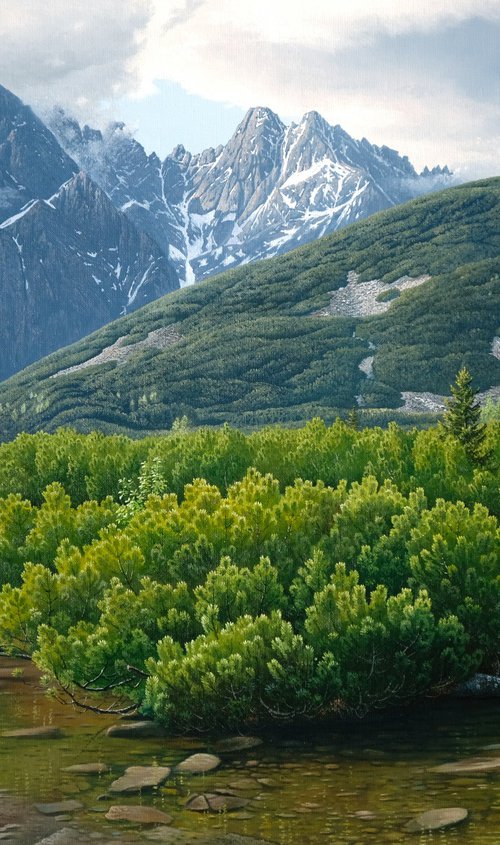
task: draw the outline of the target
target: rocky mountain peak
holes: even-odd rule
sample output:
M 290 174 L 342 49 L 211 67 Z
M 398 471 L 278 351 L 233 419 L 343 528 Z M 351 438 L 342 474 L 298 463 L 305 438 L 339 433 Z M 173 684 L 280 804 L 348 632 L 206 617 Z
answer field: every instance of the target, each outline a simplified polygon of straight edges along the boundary
M 446 184 L 451 174 L 437 169 L 418 176 L 406 157 L 389 148 L 354 139 L 339 125 L 331 125 L 315 110 L 306 113 L 299 123 L 286 126 L 270 108 L 260 106 L 249 109 L 226 144 L 193 155 L 179 143 L 161 165 L 155 155 L 148 156 L 125 128 L 113 135 L 113 143 L 106 135 L 102 144 L 83 143 L 75 157 L 82 166 L 139 228 L 151 235 L 173 261 L 182 283 L 191 283 L 228 267 L 283 252 L 377 211 Z

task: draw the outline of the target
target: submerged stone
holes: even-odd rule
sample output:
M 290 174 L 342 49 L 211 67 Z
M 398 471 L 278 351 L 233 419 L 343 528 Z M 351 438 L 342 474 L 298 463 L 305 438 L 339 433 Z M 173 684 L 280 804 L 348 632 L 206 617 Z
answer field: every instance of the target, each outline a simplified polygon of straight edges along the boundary
M 38 803 L 34 805 L 36 810 L 43 815 L 52 816 L 57 816 L 61 814 L 74 812 L 83 808 L 83 806 L 79 801 L 73 800 L 68 800 L 66 801 L 48 803 Z
M 419 815 L 410 821 L 405 825 L 405 829 L 409 832 L 420 832 L 437 830 L 450 827 L 460 823 L 466 820 L 468 816 L 468 811 L 463 808 L 455 808 L 445 808 L 428 811 Z
M 249 750 L 264 744 L 260 738 L 252 736 L 236 736 L 220 740 L 215 743 L 215 750 L 220 753 L 224 753 L 239 752 Z
M 62 771 L 73 774 L 104 774 L 109 772 L 109 767 L 103 763 L 87 763 L 85 764 L 76 764 L 63 768 Z
M 259 784 L 254 780 L 250 778 L 240 778 L 229 783 L 229 787 L 232 789 L 241 790 L 252 790 L 259 789 Z
M 463 774 L 480 773 L 500 770 L 500 757 L 489 758 L 483 757 L 469 758 L 454 762 L 441 765 L 434 768 L 431 771 L 444 774 Z
M 112 805 L 106 814 L 105 818 L 112 821 L 126 821 L 141 824 L 157 824 L 168 825 L 172 822 L 172 817 L 165 813 L 153 807 L 125 805 Z
M 194 812 L 219 812 L 243 809 L 249 802 L 249 800 L 238 796 L 223 794 L 207 793 L 193 796 L 185 805 L 185 808 Z
M 36 726 L 38 727 L 26 728 L 3 732 L 2 736 L 8 738 L 35 739 L 55 739 L 62 738 L 64 735 L 60 728 L 52 726 Z
M 156 722 L 147 720 L 113 725 L 107 729 L 107 736 L 117 738 L 162 738 L 166 736 L 166 732 L 164 728 Z
M 75 845 L 75 843 L 79 841 L 76 837 L 77 835 L 74 828 L 63 828 L 38 841 L 35 845 Z
M 219 812 L 243 809 L 249 803 L 248 799 L 237 796 L 221 795 L 217 795 L 208 798 L 209 807 L 211 812 Z
M 114 781 L 109 788 L 109 792 L 115 794 L 130 794 L 137 793 L 146 789 L 152 789 L 160 785 L 167 779 L 171 772 L 171 769 L 167 767 L 151 766 L 147 767 L 140 766 L 128 767 L 123 776 Z

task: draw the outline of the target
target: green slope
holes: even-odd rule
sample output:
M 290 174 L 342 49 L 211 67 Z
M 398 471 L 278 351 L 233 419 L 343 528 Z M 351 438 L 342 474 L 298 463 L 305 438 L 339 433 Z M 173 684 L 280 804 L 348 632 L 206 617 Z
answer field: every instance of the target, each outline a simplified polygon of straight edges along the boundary
M 7 438 L 22 430 L 50 429 L 69 424 L 82 428 L 145 430 L 169 428 L 174 417 L 187 414 L 192 423 L 253 425 L 273 421 L 289 422 L 320 414 L 330 419 L 336 411 L 354 406 L 358 395 L 367 407 L 398 407 L 402 390 L 445 392 L 459 367 L 465 364 L 474 374 L 480 389 L 500 384 L 500 361 L 491 354 L 491 344 L 500 324 L 500 178 L 453 188 L 390 210 L 278 258 L 238 268 L 196 286 L 171 294 L 108 326 L 76 344 L 45 358 L 0 386 L 0 433 Z M 430 275 L 432 279 L 413 289 L 380 297 L 393 300 L 384 315 L 364 317 L 312 316 L 330 303 L 330 292 L 345 286 L 348 271 L 359 273 L 359 284 L 378 278 L 390 284 L 404 276 Z M 181 339 L 161 350 L 138 345 L 124 363 L 111 361 L 51 378 L 60 371 L 89 360 L 123 336 L 127 345 L 140 344 L 149 334 L 171 324 Z M 358 366 L 368 355 L 374 355 L 373 378 L 367 378 Z

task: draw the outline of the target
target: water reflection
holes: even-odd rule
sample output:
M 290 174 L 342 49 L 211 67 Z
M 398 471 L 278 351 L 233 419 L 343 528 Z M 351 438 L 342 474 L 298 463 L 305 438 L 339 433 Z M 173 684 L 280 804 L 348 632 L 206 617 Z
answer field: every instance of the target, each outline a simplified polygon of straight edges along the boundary
M 471 756 L 500 756 L 498 706 L 495 702 L 439 703 L 382 721 L 317 730 L 263 736 L 264 744 L 247 751 L 224 755 L 221 767 L 205 775 L 171 776 L 163 786 L 146 795 L 106 798 L 107 787 L 130 765 L 174 766 L 195 750 L 213 750 L 209 741 L 200 738 L 123 740 L 107 737 L 105 731 L 114 719 L 77 711 L 45 696 L 28 664 L 22 666 L 24 678 L 11 678 L 12 663 L 0 662 L 0 714 L 2 731 L 44 724 L 60 727 L 65 735 L 59 740 L 0 739 L 0 789 L 27 803 L 78 800 L 84 809 L 59 823 L 86 829 L 74 842 L 104 835 L 112 839 L 118 829 L 121 841 L 153 841 L 162 833 L 104 819 L 111 803 L 151 806 L 173 816 L 173 827 L 206 835 L 205 843 L 216 841 L 217 835 L 235 833 L 286 845 L 306 845 L 323 842 L 339 845 L 357 845 L 413 842 L 446 845 L 497 845 L 500 841 L 500 772 L 444 774 L 433 771 L 436 766 Z M 465 824 L 432 834 L 410 834 L 403 829 L 410 818 L 426 811 L 446 807 L 465 807 L 470 814 Z M 244 797 L 246 806 L 235 812 L 212 815 L 190 812 L 183 806 L 195 793 L 221 794 L 226 793 Z M 66 767 L 81 763 L 105 763 L 111 771 L 103 774 L 79 774 L 62 771 Z

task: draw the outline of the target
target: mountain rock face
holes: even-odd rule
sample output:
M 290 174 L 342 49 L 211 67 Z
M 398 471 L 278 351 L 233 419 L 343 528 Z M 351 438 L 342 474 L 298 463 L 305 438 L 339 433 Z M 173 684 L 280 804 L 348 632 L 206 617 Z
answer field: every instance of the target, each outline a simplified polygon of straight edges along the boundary
M 307 113 L 298 125 L 285 126 L 276 114 L 265 108 L 250 109 L 227 144 L 192 156 L 181 144 L 162 162 L 155 153 L 148 156 L 139 143 L 128 133 L 123 124 L 113 124 L 104 132 L 83 127 L 59 109 L 50 118 L 50 125 L 63 147 L 94 179 L 139 228 L 151 235 L 173 262 L 182 284 L 189 284 L 228 268 L 285 252 L 371 214 L 451 183 L 448 169 L 435 168 L 418 174 L 408 160 L 393 150 L 353 139 L 339 126 L 331 126 L 316 112 Z
M 54 136 L 38 117 L 12 93 L 0 85 L 0 219 L 5 219 L 18 211 L 31 199 L 37 197 L 49 197 L 67 180 L 78 171 L 78 166 L 63 150 Z
M 0 378 L 5 378 L 34 360 L 78 339 L 124 313 L 134 309 L 178 287 L 177 278 L 164 253 L 149 236 L 135 227 L 130 219 L 116 208 L 103 190 L 94 183 L 62 149 L 53 135 L 35 115 L 6 89 L 0 88 Z

